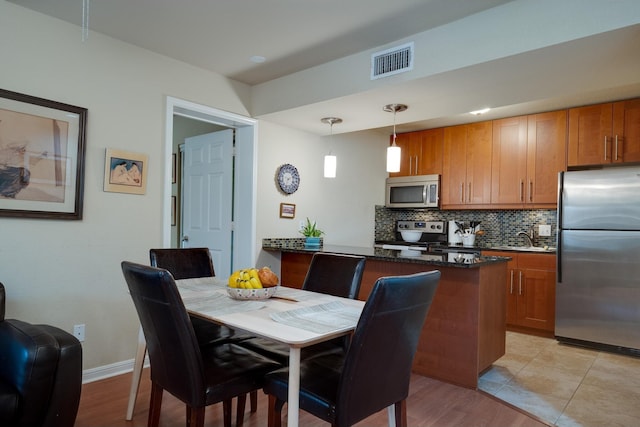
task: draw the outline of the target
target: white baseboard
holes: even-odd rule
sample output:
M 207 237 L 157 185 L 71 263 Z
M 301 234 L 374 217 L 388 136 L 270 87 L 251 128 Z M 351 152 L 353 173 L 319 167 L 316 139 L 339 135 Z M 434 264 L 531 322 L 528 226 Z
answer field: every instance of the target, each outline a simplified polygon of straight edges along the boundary
M 131 372 L 133 371 L 134 359 L 130 359 L 125 361 L 117 362 L 112 364 L 89 369 L 83 371 L 82 380 L 83 384 L 92 382 Z M 149 363 L 148 356 L 145 358 L 144 367 L 148 367 Z

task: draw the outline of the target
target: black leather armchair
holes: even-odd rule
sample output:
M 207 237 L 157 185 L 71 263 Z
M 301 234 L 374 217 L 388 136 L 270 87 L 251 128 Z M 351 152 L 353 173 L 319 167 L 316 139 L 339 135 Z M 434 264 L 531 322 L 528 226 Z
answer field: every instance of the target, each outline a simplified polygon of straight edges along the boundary
M 33 325 L 16 319 L 4 319 L 5 309 L 5 287 L 0 283 L 0 425 L 4 427 L 40 426 L 73 427 L 76 417 L 81 393 L 82 373 L 82 348 L 80 342 L 72 335 L 58 328 L 48 325 Z

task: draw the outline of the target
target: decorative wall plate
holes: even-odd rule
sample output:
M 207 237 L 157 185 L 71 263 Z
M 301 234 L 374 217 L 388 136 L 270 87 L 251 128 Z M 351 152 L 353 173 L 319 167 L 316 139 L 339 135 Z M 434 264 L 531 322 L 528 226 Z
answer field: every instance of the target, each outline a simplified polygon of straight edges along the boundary
M 277 182 L 280 189 L 283 193 L 287 194 L 291 194 L 297 191 L 299 185 L 300 179 L 297 168 L 290 164 L 282 164 L 277 173 Z

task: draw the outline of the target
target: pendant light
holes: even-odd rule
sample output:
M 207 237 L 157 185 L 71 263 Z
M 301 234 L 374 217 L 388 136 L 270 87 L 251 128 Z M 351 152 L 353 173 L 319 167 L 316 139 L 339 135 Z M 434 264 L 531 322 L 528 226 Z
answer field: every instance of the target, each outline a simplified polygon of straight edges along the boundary
M 337 160 L 336 156 L 332 154 L 331 149 L 329 149 L 329 154 L 324 156 L 324 178 L 335 178 L 336 176 Z M 332 133 L 333 124 L 338 123 L 342 123 L 342 119 L 334 117 L 326 117 L 321 119 L 321 122 L 324 123 L 330 124 L 331 133 L 330 134 L 330 148 L 333 142 L 333 131 Z
M 82 41 L 84 42 L 88 39 L 89 35 L 89 1 L 91 0 L 83 0 L 82 3 L 82 28 L 81 26 Z
M 388 104 L 383 107 L 383 110 L 387 112 L 394 112 L 393 131 L 393 136 L 392 143 L 387 149 L 387 161 L 386 172 L 400 172 L 401 148 L 396 145 L 396 113 L 404 111 L 408 108 L 406 104 Z

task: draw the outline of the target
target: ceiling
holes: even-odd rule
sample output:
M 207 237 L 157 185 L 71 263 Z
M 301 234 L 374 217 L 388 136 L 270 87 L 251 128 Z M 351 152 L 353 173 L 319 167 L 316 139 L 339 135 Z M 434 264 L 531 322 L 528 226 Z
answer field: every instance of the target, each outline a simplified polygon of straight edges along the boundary
M 166 0 L 89 0 L 88 29 L 214 72 L 250 85 L 257 85 L 341 58 L 381 46 L 510 2 L 506 0 L 192 0 L 187 2 Z M 390 114 L 381 112 L 383 105 L 393 102 L 407 103 L 410 108 L 397 116 L 398 132 L 453 124 L 477 120 L 465 113 L 484 104 L 494 108 L 483 120 L 640 95 L 640 57 L 637 53 L 640 37 L 640 24 L 628 28 L 457 70 L 388 87 L 272 112 L 263 117 L 313 133 L 327 134 L 327 125 L 320 122 L 320 118 L 330 115 L 346 118 L 343 123 L 334 127 L 334 133 L 381 128 L 387 133 L 392 120 Z M 18 5 L 81 26 L 84 4 L 79 0 L 8 0 Z M 639 77 L 635 80 L 620 79 L 618 73 L 631 70 Z M 544 70 L 545 78 L 541 79 L 532 74 L 532 60 L 536 71 Z M 576 82 L 576 73 L 586 71 L 590 77 Z M 256 56 L 265 57 L 264 62 L 256 63 L 250 59 Z M 614 64 L 604 62 L 609 58 L 615 60 Z M 514 72 L 523 79 L 513 79 Z M 499 76 L 503 84 L 495 85 Z M 624 54 L 624 63 L 618 64 Z

